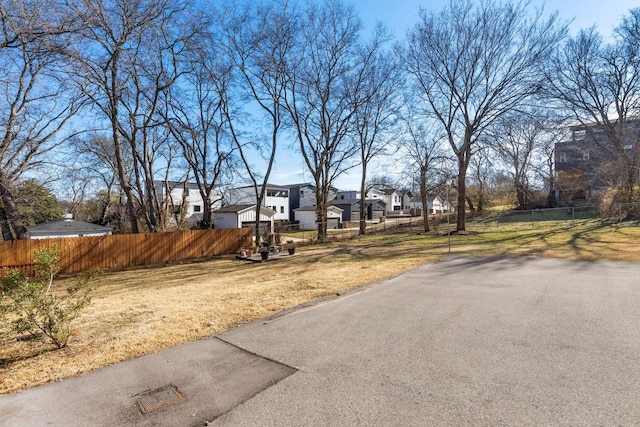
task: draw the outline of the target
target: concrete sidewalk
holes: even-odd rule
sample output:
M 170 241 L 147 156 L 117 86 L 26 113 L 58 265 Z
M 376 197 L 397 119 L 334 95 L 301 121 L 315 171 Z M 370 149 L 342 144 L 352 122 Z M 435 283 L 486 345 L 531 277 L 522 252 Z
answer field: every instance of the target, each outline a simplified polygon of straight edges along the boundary
M 294 372 L 291 368 L 249 353 L 213 337 L 209 340 L 196 341 L 98 370 L 85 375 L 45 385 L 16 394 L 0 396 L 0 425 L 20 427 L 29 426 L 119 426 L 127 425 L 146 426 L 202 426 Z
M 216 338 L 190 343 L 74 378 L 0 398 L 0 426 L 112 426 L 116 425 L 225 426 L 315 426 L 534 425 L 636 425 L 640 417 L 640 302 L 639 263 L 618 262 L 581 262 L 545 259 L 454 258 L 435 263 L 346 295 L 296 309 L 228 331 Z M 151 409 L 143 415 L 141 406 Z

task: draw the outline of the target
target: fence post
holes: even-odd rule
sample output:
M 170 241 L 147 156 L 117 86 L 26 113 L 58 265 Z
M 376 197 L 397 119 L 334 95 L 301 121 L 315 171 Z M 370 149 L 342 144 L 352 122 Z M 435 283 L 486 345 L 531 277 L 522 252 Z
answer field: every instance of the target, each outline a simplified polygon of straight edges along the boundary
M 622 205 L 620 204 L 618 204 L 619 208 L 619 223 L 623 222 L 622 221 Z
M 575 226 L 575 207 L 572 207 L 572 226 Z
M 531 210 L 531 217 L 532 229 L 534 229 L 534 210 Z

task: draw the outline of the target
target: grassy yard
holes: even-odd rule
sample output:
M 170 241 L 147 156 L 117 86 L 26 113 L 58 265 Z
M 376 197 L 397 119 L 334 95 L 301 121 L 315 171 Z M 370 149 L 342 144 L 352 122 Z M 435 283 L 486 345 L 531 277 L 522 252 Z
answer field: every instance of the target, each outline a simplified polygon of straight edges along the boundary
M 67 348 L 55 351 L 45 347 L 16 342 L 15 336 L 0 335 L 0 395 L 87 372 L 104 366 L 193 340 L 206 338 L 238 325 L 303 303 L 387 278 L 448 255 L 451 241 L 451 255 L 556 257 L 571 259 L 640 261 L 640 225 L 630 223 L 607 225 L 595 220 L 577 220 L 571 228 L 568 223 L 545 222 L 532 229 L 502 230 L 491 224 L 469 223 L 469 235 L 447 237 L 443 232 L 420 233 L 416 227 L 411 232 L 369 236 L 331 244 L 299 247 L 295 255 L 272 262 L 253 264 L 237 261 L 230 256 L 204 261 L 120 272 L 103 272 L 97 280 L 98 286 L 92 304 L 76 325 L 77 334 L 72 337 Z M 60 279 L 54 284 L 60 289 L 66 288 L 69 279 Z

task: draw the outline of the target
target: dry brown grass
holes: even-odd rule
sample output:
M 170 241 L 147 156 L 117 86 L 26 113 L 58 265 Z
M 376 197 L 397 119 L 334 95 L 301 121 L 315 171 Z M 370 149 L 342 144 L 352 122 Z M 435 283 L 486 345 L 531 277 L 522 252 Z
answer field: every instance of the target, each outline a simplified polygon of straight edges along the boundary
M 62 379 L 185 342 L 212 336 L 242 323 L 267 316 L 310 300 L 329 295 L 395 275 L 448 254 L 448 238 L 438 235 L 413 233 L 364 238 L 341 243 L 299 248 L 295 256 L 260 264 L 249 264 L 226 257 L 207 261 L 119 272 L 104 273 L 99 276 L 92 304 L 77 323 L 77 334 L 72 337 L 67 348 L 51 352 L 47 347 L 15 342 L 15 336 L 0 336 L 0 394 L 14 392 L 41 384 Z M 546 256 L 581 259 L 609 259 L 640 260 L 640 227 L 626 226 L 603 227 L 596 222 L 569 229 L 543 229 L 507 232 L 487 231 L 452 237 L 453 255 L 489 255 Z M 55 282 L 60 289 L 68 286 L 70 278 Z

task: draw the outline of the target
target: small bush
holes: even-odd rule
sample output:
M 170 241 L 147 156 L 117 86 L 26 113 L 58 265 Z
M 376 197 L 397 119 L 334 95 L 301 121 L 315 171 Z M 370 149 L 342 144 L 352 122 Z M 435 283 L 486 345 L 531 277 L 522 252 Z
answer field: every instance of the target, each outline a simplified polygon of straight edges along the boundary
M 79 276 L 74 286 L 68 288 L 65 295 L 59 296 L 51 292 L 52 281 L 59 271 L 58 263 L 59 259 L 58 247 L 54 245 L 53 249 L 46 249 L 36 250 L 34 254 L 34 263 L 36 271 L 36 280 L 31 280 L 20 272 L 16 270 L 7 270 L 0 289 L 0 320 L 7 324 L 12 332 L 27 335 L 26 339 L 55 345 L 59 349 L 65 347 L 72 333 L 71 324 L 90 303 L 90 294 L 94 288 L 91 283 L 95 273 Z

